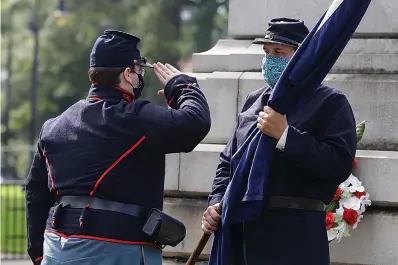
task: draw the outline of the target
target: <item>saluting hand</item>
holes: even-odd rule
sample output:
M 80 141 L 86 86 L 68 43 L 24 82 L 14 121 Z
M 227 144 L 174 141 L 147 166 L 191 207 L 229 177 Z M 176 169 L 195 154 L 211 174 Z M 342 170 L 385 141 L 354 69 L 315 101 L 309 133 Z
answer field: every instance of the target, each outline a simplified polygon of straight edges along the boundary
M 165 65 L 159 62 L 154 64 L 153 63 L 154 71 L 154 72 L 159 81 L 165 86 L 170 80 L 171 79 L 177 75 L 181 74 L 181 72 L 173 66 L 169 64 L 166 63 Z M 164 89 L 157 91 L 158 96 L 159 95 L 163 95 L 164 93 Z
M 277 140 L 279 140 L 283 134 L 283 133 L 288 125 L 286 115 L 283 115 L 275 111 L 270 107 L 269 106 L 265 106 L 263 111 L 259 113 L 259 116 L 257 120 L 257 127 L 265 134 L 276 139 Z

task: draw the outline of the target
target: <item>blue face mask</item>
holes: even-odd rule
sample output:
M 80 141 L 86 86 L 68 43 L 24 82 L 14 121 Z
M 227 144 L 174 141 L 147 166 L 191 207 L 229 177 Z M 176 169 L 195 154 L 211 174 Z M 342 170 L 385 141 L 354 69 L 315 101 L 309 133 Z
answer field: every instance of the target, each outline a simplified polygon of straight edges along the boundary
M 290 60 L 290 58 L 284 58 L 276 56 L 272 56 L 267 54 L 268 55 L 265 55 L 262 61 L 262 73 L 264 77 L 265 82 L 271 86 L 273 89 L 276 84 L 283 71 L 286 67 Z

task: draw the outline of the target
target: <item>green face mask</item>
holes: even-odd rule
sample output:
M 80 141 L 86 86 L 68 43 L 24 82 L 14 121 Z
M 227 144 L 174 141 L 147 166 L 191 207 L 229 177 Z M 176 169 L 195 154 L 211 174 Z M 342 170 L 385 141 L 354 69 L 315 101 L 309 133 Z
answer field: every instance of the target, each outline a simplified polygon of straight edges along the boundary
M 290 58 L 284 58 L 276 56 L 272 56 L 267 54 L 268 55 L 265 55 L 262 61 L 262 73 L 264 77 L 265 82 L 273 88 L 275 86 L 283 71 L 286 67 L 290 60 Z

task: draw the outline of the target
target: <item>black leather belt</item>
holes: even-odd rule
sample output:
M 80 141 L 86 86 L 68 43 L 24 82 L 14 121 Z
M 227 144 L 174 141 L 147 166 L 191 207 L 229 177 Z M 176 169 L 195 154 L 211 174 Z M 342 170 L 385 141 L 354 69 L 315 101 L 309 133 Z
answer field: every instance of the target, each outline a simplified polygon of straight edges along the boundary
M 324 203 L 320 200 L 305 198 L 299 197 L 277 196 L 271 196 L 268 201 L 268 206 L 272 208 L 285 208 L 298 209 L 307 210 L 320 211 L 324 211 L 326 207 Z
M 149 211 L 149 209 L 136 205 L 131 204 L 127 204 L 93 197 L 75 196 L 61 196 L 56 203 L 61 204 L 65 207 L 69 206 L 71 208 L 84 208 L 88 207 L 92 209 L 111 211 L 126 214 L 132 216 L 137 217 L 143 214 L 147 214 Z

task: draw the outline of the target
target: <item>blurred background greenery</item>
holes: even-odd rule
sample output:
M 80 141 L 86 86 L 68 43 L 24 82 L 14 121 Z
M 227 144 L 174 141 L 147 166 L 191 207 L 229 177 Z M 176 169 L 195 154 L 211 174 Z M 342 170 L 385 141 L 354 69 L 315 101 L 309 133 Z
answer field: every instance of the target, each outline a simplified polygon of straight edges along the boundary
M 126 31 L 141 38 L 139 47 L 143 56 L 147 57 L 150 62 L 168 62 L 185 71 L 189 71 L 192 52 L 202 52 L 211 48 L 219 38 L 226 38 L 227 28 L 228 1 L 221 0 L 57 0 L 1 0 L 1 79 L 2 83 L 1 100 L 2 119 L 1 123 L 2 159 L 2 178 L 20 178 L 26 176 L 26 163 L 30 163 L 30 154 L 4 155 L 6 150 L 19 145 L 34 145 L 42 124 L 46 119 L 56 116 L 76 101 L 86 96 L 90 85 L 87 76 L 90 52 L 95 39 L 106 29 L 114 29 Z M 146 86 L 143 97 L 160 104 L 165 104 L 164 98 L 156 95 L 156 91 L 162 87 L 150 72 L 145 78 Z

